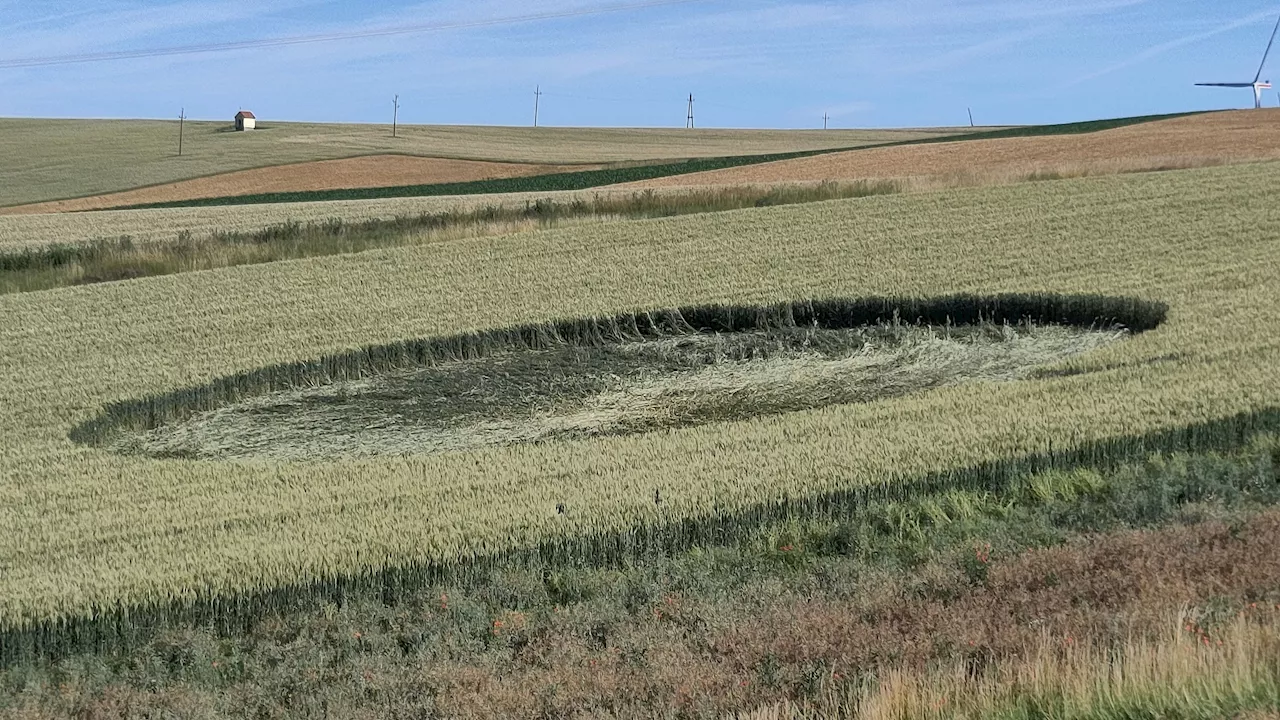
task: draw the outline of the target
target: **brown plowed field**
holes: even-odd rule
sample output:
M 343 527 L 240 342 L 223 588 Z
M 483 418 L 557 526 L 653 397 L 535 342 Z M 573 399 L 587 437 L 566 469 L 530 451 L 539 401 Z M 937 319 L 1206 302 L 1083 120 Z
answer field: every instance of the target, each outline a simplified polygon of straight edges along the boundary
M 867 149 L 657 179 L 619 186 L 640 188 L 858 180 L 872 178 L 933 178 L 1015 180 L 1037 173 L 1081 175 L 1178 168 L 1280 158 L 1280 109 L 1224 112 L 1172 119 L 1081 135 L 993 139 Z
M 2 215 L 53 213 L 98 210 L 115 207 L 205 198 L 280 192 L 386 187 L 422 184 L 463 182 L 595 169 L 600 165 L 558 165 L 490 162 L 390 155 L 381 155 L 278 166 L 223 174 L 110 194 L 0 209 Z

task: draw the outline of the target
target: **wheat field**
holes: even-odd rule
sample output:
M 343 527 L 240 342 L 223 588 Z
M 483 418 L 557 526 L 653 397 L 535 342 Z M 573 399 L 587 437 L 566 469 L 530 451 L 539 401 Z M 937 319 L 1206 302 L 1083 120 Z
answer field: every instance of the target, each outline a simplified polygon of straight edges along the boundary
M 1280 159 L 1280 110 L 1269 109 L 1260 111 L 1228 111 L 1165 119 L 1074 136 L 1009 137 L 859 150 L 660 178 L 626 184 L 638 188 L 848 180 L 872 178 L 928 178 L 943 182 L 993 183 L 1028 176 L 1079 176 L 1189 168 Z
M 0 208 L 0 215 L 81 212 L 194 199 L 265 193 L 280 193 L 444 183 L 458 183 L 598 169 L 604 166 L 587 164 L 563 165 L 457 160 L 399 155 L 376 155 L 290 164 L 226 173 L 103 195 Z
M 334 219 L 350 222 L 393 219 L 397 217 L 453 211 L 463 212 L 486 207 L 520 207 L 539 200 L 563 203 L 600 197 L 629 197 L 636 194 L 636 190 L 600 188 L 592 190 L 335 201 L 100 211 L 88 212 L 11 215 L 0 214 L 0 251 L 11 251 L 57 244 L 70 244 L 126 237 L 142 242 L 172 241 L 184 232 L 203 237 L 216 232 L 251 232 L 288 222 L 319 223 Z M 653 190 L 656 195 L 683 195 L 689 192 L 686 188 Z
M 760 154 L 859 146 L 956 134 L 966 131 L 949 129 L 807 131 L 477 127 L 471 126 L 402 126 L 393 139 L 390 126 L 260 122 L 260 130 L 244 133 L 229 131 L 230 122 L 186 122 L 183 157 L 178 157 L 178 122 L 153 120 L 84 120 L 0 119 L 0 207 L 91 196 L 238 171 L 295 163 L 388 154 L 519 163 L 584 164 Z
M 1280 223 L 1266 202 L 1280 192 L 1280 165 L 1261 164 L 914 194 L 577 228 L 236 268 L 0 297 L 0 437 L 0 568 L 0 628 L 15 630 L 96 614 L 254 593 L 405 565 L 473 558 L 559 539 L 610 535 L 641 524 L 744 512 L 758 505 L 952 473 L 1003 460 L 1244 417 L 1280 406 Z M 402 455 L 325 462 L 225 461 L 137 458 L 73 443 L 68 434 L 112 403 L 199 385 L 230 374 L 401 340 L 626 311 L 709 303 L 765 303 L 808 298 L 886 296 L 927 297 L 958 293 L 1101 293 L 1169 304 L 1164 326 L 1061 364 L 1057 373 L 1018 382 L 962 384 L 896 398 L 653 433 L 482 449 L 430 456 Z

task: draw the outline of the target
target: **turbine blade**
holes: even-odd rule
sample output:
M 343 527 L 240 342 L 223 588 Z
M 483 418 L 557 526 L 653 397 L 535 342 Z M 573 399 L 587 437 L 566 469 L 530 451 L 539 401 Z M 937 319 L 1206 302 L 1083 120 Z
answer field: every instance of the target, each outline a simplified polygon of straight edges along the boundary
M 1266 50 L 1254 81 L 1256 83 L 1260 78 L 1265 67 L 1265 65 L 1277 34 L 1280 30 L 1280 18 L 1278 20 Z
M 1196 83 L 1195 86 L 1212 87 L 1245 88 L 1254 87 L 1254 83 Z

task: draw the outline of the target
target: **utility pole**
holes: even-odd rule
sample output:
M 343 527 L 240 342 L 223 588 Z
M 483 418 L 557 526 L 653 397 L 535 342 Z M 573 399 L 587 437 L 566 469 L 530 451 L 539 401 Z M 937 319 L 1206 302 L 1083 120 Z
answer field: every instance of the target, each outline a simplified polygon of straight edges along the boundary
M 971 127 L 975 127 L 971 108 L 967 108 Z
M 691 129 L 695 128 L 694 107 L 694 98 L 693 94 L 690 94 L 688 100 L 688 111 L 686 128 Z
M 397 137 L 398 113 L 399 106 L 398 99 L 398 94 L 394 96 L 393 104 L 394 108 L 393 113 L 393 138 Z
M 535 92 L 535 110 L 533 127 L 538 127 L 539 112 L 540 106 L 540 98 L 542 94 L 540 90 L 540 85 L 537 85 Z
M 829 114 L 828 113 L 824 113 L 823 119 L 824 123 L 824 130 L 828 129 Z
M 183 153 L 183 141 L 185 117 L 185 108 L 182 108 L 180 115 L 180 124 L 179 147 L 178 155 L 181 157 Z

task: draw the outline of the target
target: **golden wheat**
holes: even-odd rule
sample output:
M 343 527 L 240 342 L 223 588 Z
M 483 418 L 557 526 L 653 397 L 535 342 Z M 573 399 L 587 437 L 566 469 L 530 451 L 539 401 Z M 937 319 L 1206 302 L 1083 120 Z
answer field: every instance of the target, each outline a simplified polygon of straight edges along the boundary
M 766 503 L 913 479 L 998 461 L 1271 410 L 1280 406 L 1280 223 L 1267 202 L 1280 193 L 1280 165 L 1258 165 L 884 197 L 540 232 L 0 297 L 0 559 L 0 627 L 13 629 L 120 609 L 250 593 L 414 563 L 471 558 L 546 541 L 620 532 L 639 523 L 735 513 Z M 930 296 L 955 292 L 1095 292 L 1163 301 L 1172 309 L 1164 327 L 1065 363 L 1059 375 L 1012 383 L 959 385 L 901 398 L 672 431 L 427 456 L 388 457 L 321 463 L 228 462 L 137 459 L 71 443 L 67 433 L 110 403 L 199 384 L 233 373 L 392 341 L 626 310 L 717 302 L 762 303 L 805 297 L 887 295 Z
M 728 196 L 743 189 L 718 187 L 703 189 L 679 188 L 639 191 L 628 189 L 604 188 L 588 190 L 342 201 L 304 202 L 188 208 L 175 208 L 22 215 L 0 215 L 0 253 L 58 244 L 78 244 L 129 237 L 141 243 L 172 242 L 185 233 L 198 238 L 217 233 L 250 233 L 285 223 L 322 223 L 335 219 L 348 223 L 493 208 L 520 208 L 539 201 L 561 204 L 654 197 Z M 855 189 L 859 184 L 849 183 L 838 187 Z

